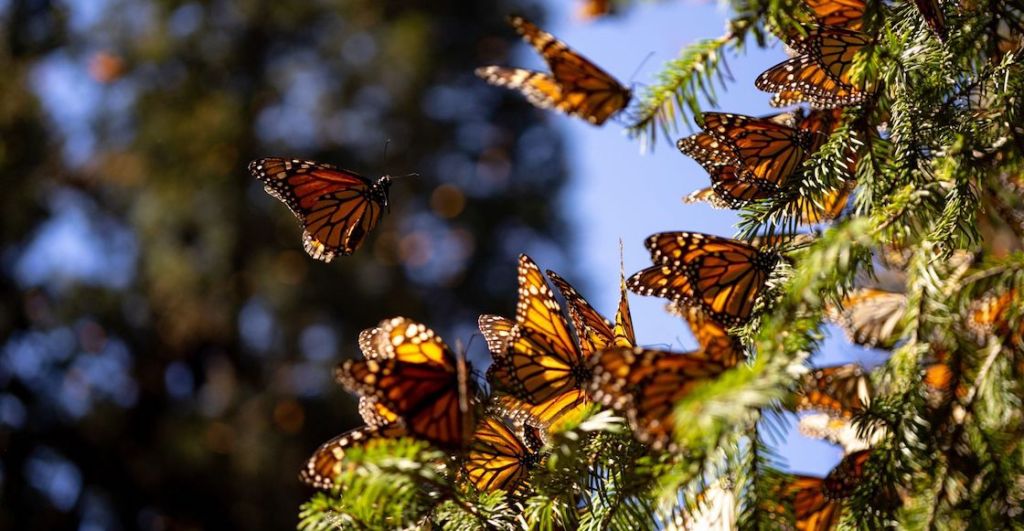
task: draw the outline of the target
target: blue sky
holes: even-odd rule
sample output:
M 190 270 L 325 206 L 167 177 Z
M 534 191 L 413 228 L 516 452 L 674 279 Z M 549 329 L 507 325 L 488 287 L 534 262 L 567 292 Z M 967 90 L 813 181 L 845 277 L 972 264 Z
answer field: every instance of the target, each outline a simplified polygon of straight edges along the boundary
M 599 129 L 579 120 L 550 113 L 566 136 L 572 179 L 560 199 L 573 227 L 573 248 L 569 250 L 586 297 L 600 310 L 610 315 L 616 303 L 619 268 L 619 239 L 623 241 L 626 273 L 631 273 L 651 264 L 642 241 L 653 232 L 685 230 L 732 236 L 739 217 L 732 211 L 714 209 L 702 204 L 682 204 L 681 197 L 708 184 L 708 176 L 697 163 L 677 152 L 673 139 L 661 139 L 653 153 L 641 154 L 639 142 L 628 139 L 621 124 L 609 123 Z M 653 54 L 634 78 L 639 93 L 683 47 L 697 40 L 722 36 L 729 12 L 719 4 L 689 2 L 639 2 L 622 15 L 586 22 L 575 15 L 579 2 L 549 1 L 546 29 L 625 83 L 649 53 Z M 781 44 L 765 50 L 752 48 L 740 55 L 726 55 L 734 80 L 720 93 L 719 110 L 741 114 L 761 115 L 777 112 L 768 105 L 769 96 L 754 88 L 753 81 L 760 72 L 785 59 Z M 696 345 L 680 320 L 664 312 L 664 299 L 634 296 L 630 300 L 639 341 L 647 345 L 671 345 L 673 349 L 690 349 Z M 792 430 L 780 447 L 791 471 L 823 475 L 842 457 L 841 448 L 805 438 Z M 814 363 L 821 366 L 857 360 L 876 359 L 871 352 L 846 343 L 834 329 Z M 544 68 L 532 51 L 522 46 L 516 66 Z M 679 136 L 690 134 L 684 125 Z

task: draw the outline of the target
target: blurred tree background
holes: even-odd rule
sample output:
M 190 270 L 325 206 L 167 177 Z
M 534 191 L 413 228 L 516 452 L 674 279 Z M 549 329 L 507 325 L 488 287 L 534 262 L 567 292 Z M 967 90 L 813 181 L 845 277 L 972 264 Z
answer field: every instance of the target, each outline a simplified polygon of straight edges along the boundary
M 547 266 L 566 270 L 559 246 L 565 225 L 554 206 L 566 172 L 558 134 L 521 97 L 487 87 L 471 75 L 478 64 L 506 64 L 515 39 L 502 18 L 511 11 L 537 15 L 535 6 L 512 2 L 360 0 L 13 0 L 0 2 L 0 173 L 4 185 L 0 234 L 0 529 L 281 529 L 294 527 L 298 505 L 310 494 L 295 476 L 317 444 L 357 424 L 354 400 L 331 381 L 331 366 L 354 353 L 357 331 L 399 313 L 431 324 L 450 341 L 470 338 L 480 312 L 506 311 L 513 305 L 515 256 L 526 249 Z M 393 211 L 357 254 L 325 265 L 304 256 L 298 223 L 244 170 L 249 159 L 271 155 L 310 158 L 354 169 L 369 176 L 418 172 L 421 178 L 401 180 L 392 188 Z M 469 359 L 484 351 L 479 341 Z

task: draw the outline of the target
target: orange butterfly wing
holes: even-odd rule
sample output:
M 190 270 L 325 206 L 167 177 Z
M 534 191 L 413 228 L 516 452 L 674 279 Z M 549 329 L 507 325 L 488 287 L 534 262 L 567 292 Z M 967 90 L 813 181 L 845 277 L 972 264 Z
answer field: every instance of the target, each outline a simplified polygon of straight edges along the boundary
M 818 410 L 839 417 L 848 419 L 867 406 L 873 393 L 871 383 L 860 366 L 855 364 L 849 364 L 818 369 L 804 376 L 796 398 L 796 407 L 797 411 L 808 410 Z
M 699 133 L 682 139 L 677 142 L 677 148 L 685 155 L 689 156 L 699 163 L 709 174 L 712 184 L 711 191 L 729 208 L 740 208 L 755 200 L 776 196 L 780 191 L 778 183 L 760 177 L 746 168 L 733 151 L 732 147 L 713 135 L 706 133 Z
M 375 183 L 353 172 L 310 161 L 275 158 L 262 158 L 249 163 L 249 173 L 264 183 L 267 192 L 287 205 L 303 226 L 303 242 L 305 250 L 314 258 L 329 262 L 338 254 L 349 255 L 358 249 L 366 235 L 376 226 L 387 204 L 387 195 L 390 178 L 385 176 Z
M 864 34 L 836 28 L 826 28 L 820 27 L 811 31 L 809 35 L 791 43 L 801 54 L 762 72 L 755 81 L 755 86 L 761 90 L 778 94 L 772 101 L 772 106 L 783 106 L 804 101 L 818 108 L 832 108 L 858 104 L 865 100 L 868 94 L 859 87 L 854 87 L 850 74 L 854 56 L 870 41 Z
M 727 329 L 709 317 L 699 307 L 687 306 L 677 303 L 669 303 L 668 311 L 684 319 L 698 343 L 700 350 L 693 355 L 699 355 L 713 360 L 727 367 L 732 367 L 738 364 L 744 356 L 744 350 L 742 344 L 735 338 L 728 334 Z
M 560 292 L 566 302 L 569 316 L 579 339 L 581 350 L 585 355 L 604 348 L 610 344 L 614 338 L 613 325 L 597 312 L 583 296 L 578 293 L 566 280 L 553 271 L 549 270 L 546 272 L 551 281 Z
M 855 31 L 861 29 L 866 8 L 864 0 L 803 0 L 811 8 L 819 22 L 824 25 L 833 26 Z
M 739 115 L 708 112 L 703 114 L 703 127 L 707 133 L 715 137 L 730 147 L 731 151 L 743 165 L 747 169 L 758 178 L 763 179 L 777 186 L 782 186 L 787 178 L 800 166 L 809 154 L 815 135 L 805 130 L 792 128 L 769 119 L 761 119 Z
M 382 351 L 377 357 L 360 360 L 347 360 L 336 369 L 336 379 L 352 392 L 372 398 L 400 420 L 411 435 L 417 436 L 443 447 L 461 447 L 468 441 L 474 422 L 473 410 L 468 407 L 469 394 L 468 368 L 458 360 L 439 337 L 433 331 L 421 324 L 401 317 L 383 321 L 380 326 L 382 337 L 380 341 Z
M 306 464 L 300 472 L 300 480 L 309 485 L 319 489 L 329 489 L 333 487 L 337 476 L 341 474 L 344 468 L 345 451 L 352 446 L 369 444 L 376 438 L 397 438 L 406 434 L 400 426 L 377 427 L 365 426 L 344 433 L 331 439 L 320 446 L 308 460 Z
M 735 240 L 697 233 L 681 232 L 669 232 L 652 235 L 645 243 L 656 266 L 637 273 L 629 281 L 630 289 L 644 295 L 653 295 L 690 305 L 698 305 L 715 320 L 728 326 L 736 326 L 749 320 L 758 297 L 763 290 L 768 277 L 779 257 L 774 253 L 761 251 L 749 245 Z
M 464 463 L 464 472 L 470 481 L 479 489 L 484 491 L 501 490 L 519 493 L 530 470 L 540 462 L 540 456 L 537 450 L 540 446 L 540 441 L 533 438 L 531 431 L 523 431 L 521 436 L 516 434 L 511 427 L 499 418 L 491 416 L 483 419 L 475 432 Z
M 595 400 L 613 408 L 624 411 L 639 439 L 650 443 L 655 450 L 668 447 L 675 425 L 673 416 L 675 405 L 696 387 L 726 370 L 724 365 L 700 356 L 637 348 L 615 347 L 599 353 L 592 362 L 593 378 L 591 389 Z
M 841 309 L 830 306 L 826 309 L 826 316 L 842 327 L 850 341 L 862 346 L 889 348 L 893 346 L 899 338 L 896 332 L 906 310 L 907 299 L 905 294 L 869 288 L 860 288 L 849 293 L 842 302 Z
M 476 73 L 490 83 L 524 92 L 530 102 L 541 108 L 554 108 L 567 114 L 580 117 L 595 125 L 601 125 L 610 117 L 625 108 L 631 99 L 631 92 L 610 75 L 554 37 L 521 17 L 510 17 L 510 23 L 543 57 L 551 70 L 551 75 L 525 70 L 490 67 L 478 69 Z

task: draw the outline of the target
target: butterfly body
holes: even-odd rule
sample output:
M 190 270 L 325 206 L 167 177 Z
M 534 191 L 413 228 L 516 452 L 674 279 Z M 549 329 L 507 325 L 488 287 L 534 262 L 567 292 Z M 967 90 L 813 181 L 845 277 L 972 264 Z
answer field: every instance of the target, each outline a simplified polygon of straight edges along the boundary
M 580 117 L 594 125 L 602 125 L 605 121 L 625 108 L 630 102 L 632 93 L 608 73 L 571 49 L 567 45 L 523 18 L 514 16 L 509 18 L 509 22 L 536 51 L 541 54 L 551 70 L 551 74 L 522 69 L 491 66 L 477 69 L 476 74 L 491 84 L 519 91 L 534 105 L 540 108 L 553 108 L 572 116 Z
M 349 170 L 340 169 L 330 165 L 301 159 L 264 158 L 250 162 L 249 173 L 262 182 L 267 193 L 285 203 L 303 226 L 303 245 L 308 254 L 316 259 L 329 262 L 337 255 L 349 255 L 359 248 L 366 236 L 378 223 L 385 210 L 389 208 L 389 193 L 392 177 L 385 175 L 374 181 Z

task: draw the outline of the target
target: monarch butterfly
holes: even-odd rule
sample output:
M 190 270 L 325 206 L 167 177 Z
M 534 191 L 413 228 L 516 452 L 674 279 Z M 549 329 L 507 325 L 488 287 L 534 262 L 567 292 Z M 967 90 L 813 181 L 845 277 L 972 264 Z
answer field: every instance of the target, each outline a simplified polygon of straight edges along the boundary
M 478 426 L 465 459 L 464 471 L 469 480 L 479 489 L 484 491 L 503 490 L 513 493 L 521 493 L 526 477 L 531 469 L 540 463 L 542 457 L 539 451 L 543 443 L 528 429 L 522 430 L 519 436 L 504 420 L 494 416 L 488 416 L 483 419 Z
M 796 529 L 802 531 L 828 531 L 836 528 L 841 517 L 842 507 L 841 501 L 851 496 L 855 488 L 863 479 L 865 471 L 865 464 L 870 455 L 870 450 L 862 450 L 848 455 L 824 478 L 787 474 L 776 490 L 776 498 L 765 500 L 765 509 L 771 514 L 780 515 L 785 513 L 785 508 L 779 501 L 791 507 Z
M 837 466 L 832 469 L 823 481 L 823 489 L 827 497 L 831 499 L 844 499 L 850 497 L 864 476 L 866 465 L 871 456 L 871 449 L 865 449 L 846 455 Z
M 611 0 L 583 0 L 582 5 L 578 8 L 577 13 L 579 17 L 586 20 L 599 18 L 612 12 L 614 7 Z
M 727 367 L 736 366 L 744 355 L 744 349 L 739 340 L 729 335 L 727 329 L 710 318 L 700 309 L 696 307 L 682 305 L 676 302 L 670 302 L 667 308 L 670 313 L 684 319 L 698 343 L 700 349 L 694 355 L 700 355 L 716 361 Z
M 475 416 L 470 401 L 474 391 L 469 380 L 469 368 L 463 359 L 458 359 L 435 333 L 425 326 L 403 317 L 398 317 L 380 322 L 376 355 L 362 360 L 347 360 L 336 369 L 336 379 L 352 392 L 369 397 L 396 417 L 394 424 L 400 425 L 412 435 L 446 448 L 462 448 L 469 439 L 474 426 Z
M 593 372 L 592 393 L 595 401 L 624 412 L 639 440 L 648 443 L 656 450 L 671 446 L 669 442 L 675 426 L 673 415 L 675 404 L 689 393 L 698 385 L 723 372 L 726 368 L 723 364 L 702 356 L 644 349 L 639 347 L 630 348 L 616 347 L 599 352 L 591 361 Z
M 779 258 L 776 253 L 759 249 L 739 241 L 705 234 L 685 232 L 668 232 L 651 235 L 645 242 L 655 265 L 633 275 L 628 282 L 629 289 L 643 295 L 652 295 L 689 305 L 701 307 L 711 318 L 727 326 L 738 326 L 748 321 L 752 315 L 755 302 L 764 289 L 768 277 Z
M 780 188 L 806 158 L 815 144 L 816 133 L 785 125 L 778 117 L 761 118 L 719 113 L 704 113 L 704 132 L 679 140 L 676 145 L 682 153 L 693 158 L 705 168 L 711 177 L 712 189 L 724 203 L 738 209 L 753 200 L 771 197 L 779 193 Z
M 620 301 L 614 325 L 610 323 L 595 310 L 583 296 L 578 293 L 566 280 L 553 271 L 546 270 L 548 277 L 562 295 L 566 302 L 570 318 L 578 336 L 582 354 L 587 355 L 612 345 L 630 347 L 635 345 L 636 341 L 624 282 L 620 287 Z
M 531 103 L 540 108 L 554 108 L 569 115 L 582 118 L 594 125 L 601 125 L 610 117 L 625 108 L 631 99 L 631 91 L 620 84 L 617 80 L 552 36 L 521 17 L 514 16 L 509 18 L 509 22 L 523 38 L 541 54 L 551 70 L 551 75 L 523 69 L 492 66 L 477 69 L 476 74 L 491 84 L 517 90 L 524 94 Z
M 834 28 L 819 27 L 811 31 L 808 36 L 792 43 L 800 54 L 768 69 L 755 79 L 755 86 L 762 91 L 778 94 L 770 103 L 778 108 L 803 101 L 820 108 L 833 108 L 859 104 L 867 98 L 868 94 L 863 88 L 854 86 L 850 73 L 854 55 L 870 43 L 868 37 L 860 33 Z
M 798 422 L 798 431 L 803 435 L 812 439 L 824 440 L 842 447 L 846 453 L 869 448 L 883 436 L 881 430 L 872 430 L 866 439 L 850 419 L 836 418 L 825 413 L 801 415 Z
M 378 223 L 389 202 L 388 194 L 392 178 L 386 174 L 374 182 L 354 172 L 312 161 L 276 158 L 262 158 L 251 162 L 248 167 L 250 174 L 263 182 L 267 192 L 287 205 L 303 226 L 303 247 L 311 257 L 328 263 L 337 255 L 349 255 L 359 248 L 365 237 Z
M 979 342 L 983 342 L 991 335 L 996 335 L 1007 340 L 1011 334 L 1011 326 L 1010 319 L 1014 313 L 1013 304 L 1016 298 L 1016 290 L 1009 289 L 997 294 L 990 293 L 971 303 L 967 313 L 966 324 L 968 329 Z
M 374 440 L 384 438 L 398 438 L 406 435 L 406 431 L 402 426 L 395 424 L 381 426 L 365 426 L 351 430 L 333 438 L 321 445 L 309 459 L 299 475 L 301 481 L 315 488 L 322 489 L 331 489 L 335 484 L 336 478 L 342 473 L 343 469 L 346 450 L 353 446 L 371 444 Z
M 508 332 L 500 342 L 498 333 L 489 323 L 484 337 L 492 336 L 500 348 L 492 350 L 495 362 L 488 376 L 495 385 L 512 394 L 500 400 L 510 409 L 521 409 L 527 411 L 534 422 L 547 427 L 566 414 L 588 403 L 585 386 L 590 381 L 590 372 L 562 314 L 561 309 L 539 268 L 527 255 L 520 255 L 518 268 L 519 296 L 514 327 L 507 321 L 498 327 Z
M 824 25 L 843 28 L 855 31 L 860 30 L 863 24 L 863 17 L 867 7 L 863 0 L 803 0 L 810 7 L 819 23 Z
M 944 15 L 938 0 L 914 0 L 914 3 L 924 20 L 936 35 L 941 42 L 946 42 L 947 34 Z
M 829 305 L 826 309 L 826 317 L 842 327 L 850 341 L 859 345 L 871 347 L 892 348 L 899 339 L 899 325 L 906 311 L 907 298 L 905 294 L 870 288 L 861 288 L 851 292 L 844 298 L 840 307 Z
M 721 113 L 708 112 L 703 114 L 703 129 L 724 143 L 742 164 L 757 177 L 780 185 L 800 165 L 809 153 L 814 141 L 816 134 L 809 131 L 788 126 L 769 119 L 761 119 L 747 116 Z
M 787 513 L 787 507 L 791 508 L 794 528 L 799 531 L 830 531 L 836 528 L 841 516 L 841 504 L 824 496 L 822 478 L 799 475 L 787 475 L 776 491 L 776 496 L 765 500 L 762 506 L 771 519 L 782 519 Z M 789 525 L 779 525 L 783 529 L 789 529 Z
M 796 395 L 796 410 L 818 410 L 842 418 L 848 419 L 866 407 L 870 402 L 873 392 L 870 381 L 860 366 L 855 363 L 818 369 L 804 376 Z

